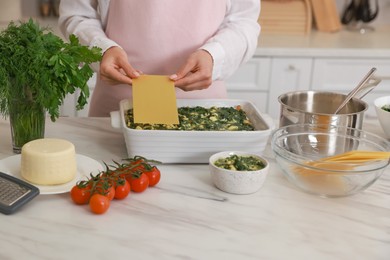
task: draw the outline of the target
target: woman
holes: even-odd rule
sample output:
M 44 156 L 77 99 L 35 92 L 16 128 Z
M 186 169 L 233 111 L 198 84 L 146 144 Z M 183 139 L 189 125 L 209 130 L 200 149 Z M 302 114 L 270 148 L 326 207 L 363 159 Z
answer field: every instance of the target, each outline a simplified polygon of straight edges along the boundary
M 71 34 L 75 34 L 83 44 L 102 48 L 103 56 L 95 89 L 93 93 L 89 112 L 89 116 L 108 116 L 110 111 L 118 110 L 118 104 L 120 100 L 131 97 L 131 87 L 132 79 L 136 78 L 141 74 L 167 75 L 175 82 L 177 98 L 227 98 L 226 89 L 223 82 L 230 75 L 243 63 L 251 58 L 256 48 L 260 27 L 257 21 L 260 10 L 260 0 L 112 0 L 61 0 L 59 25 L 66 38 Z

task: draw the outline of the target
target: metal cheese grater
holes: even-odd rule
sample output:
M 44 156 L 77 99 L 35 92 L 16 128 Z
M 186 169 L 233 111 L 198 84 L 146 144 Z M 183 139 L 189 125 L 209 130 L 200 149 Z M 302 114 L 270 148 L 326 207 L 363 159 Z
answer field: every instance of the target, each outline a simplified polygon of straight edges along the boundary
M 39 195 L 39 189 L 36 187 L 22 180 L 9 175 L 2 172 L 0 172 L 0 212 L 4 214 L 11 214 L 38 195 Z

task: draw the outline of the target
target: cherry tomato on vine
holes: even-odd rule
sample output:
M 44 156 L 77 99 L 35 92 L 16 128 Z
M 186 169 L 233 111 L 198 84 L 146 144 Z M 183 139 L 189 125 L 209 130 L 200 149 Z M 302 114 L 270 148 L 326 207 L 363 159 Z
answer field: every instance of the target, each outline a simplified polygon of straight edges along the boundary
M 131 188 L 129 182 L 126 180 L 124 180 L 124 184 L 122 185 L 117 184 L 115 190 L 115 199 L 120 200 L 125 198 L 129 195 Z
M 148 177 L 149 181 L 149 187 L 155 186 L 160 180 L 161 176 L 160 170 L 156 167 L 154 166 L 150 171 L 146 171 L 145 173 Z
M 114 186 L 111 186 L 108 190 L 106 194 L 104 195 L 109 198 L 110 201 L 113 200 L 116 194 L 116 190 L 115 190 Z
M 131 168 L 131 172 L 137 172 L 137 171 L 141 172 L 145 171 L 145 165 L 143 160 L 140 159 L 134 162 L 130 163 L 129 168 L 130 170 Z
M 130 165 L 134 165 L 141 164 L 145 162 L 145 160 L 141 158 L 134 160 L 130 162 Z
M 91 196 L 90 189 L 89 187 L 80 187 L 76 185 L 71 189 L 71 198 L 74 203 L 80 205 L 87 204 Z
M 130 186 L 132 191 L 137 192 L 143 192 L 149 185 L 149 181 L 148 177 L 145 173 L 141 173 L 138 178 L 133 176 L 130 179 Z
M 143 163 L 138 165 L 138 163 L 142 163 L 142 161 L 138 161 L 140 162 L 134 163 L 133 162 L 121 169 L 120 168 L 121 175 L 120 173 L 119 177 L 124 178 L 125 178 L 130 182 L 132 174 L 136 173 L 137 172 L 143 172 L 145 171 Z
M 96 214 L 101 214 L 105 213 L 108 209 L 110 205 L 110 201 L 108 197 L 98 193 L 93 195 L 92 195 L 91 199 L 90 197 L 89 205 L 92 212 Z

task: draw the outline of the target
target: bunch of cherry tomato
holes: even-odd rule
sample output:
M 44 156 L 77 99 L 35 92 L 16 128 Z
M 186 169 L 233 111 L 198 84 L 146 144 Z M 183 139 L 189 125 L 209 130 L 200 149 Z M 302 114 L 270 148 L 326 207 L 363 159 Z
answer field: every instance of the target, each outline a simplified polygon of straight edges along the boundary
M 100 172 L 96 175 L 91 174 L 88 180 L 81 180 L 70 190 L 71 198 L 74 203 L 80 205 L 88 204 L 92 212 L 96 214 L 104 214 L 108 209 L 112 200 L 121 200 L 126 198 L 131 191 L 140 193 L 144 191 L 149 187 L 155 186 L 160 180 L 161 176 L 160 171 L 157 167 L 150 164 L 151 162 L 158 163 L 157 161 L 148 160 L 143 157 L 136 156 L 133 158 L 124 159 L 125 163 L 118 163 L 114 161 L 114 165 L 109 166 L 105 163 L 106 169 Z

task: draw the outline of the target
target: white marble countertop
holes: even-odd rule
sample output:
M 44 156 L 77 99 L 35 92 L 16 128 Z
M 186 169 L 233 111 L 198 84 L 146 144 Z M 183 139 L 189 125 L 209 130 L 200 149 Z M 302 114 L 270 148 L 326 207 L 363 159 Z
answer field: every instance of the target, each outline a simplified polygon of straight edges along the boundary
M 322 32 L 313 29 L 311 33 L 305 36 L 300 35 L 296 36 L 292 35 L 270 35 L 260 34 L 258 46 L 255 56 L 270 56 L 275 57 L 279 56 L 286 57 L 314 57 L 337 58 L 346 58 L 350 57 L 357 58 L 367 58 L 390 59 L 390 25 L 381 25 L 375 27 L 375 31 L 369 32 L 362 34 L 356 31 L 347 30 L 344 26 L 340 31 L 332 33 Z
M 71 202 L 69 194 L 49 195 L 40 195 L 13 215 L 0 215 L 0 259 L 147 259 L 321 259 L 390 259 L 390 169 L 372 186 L 364 192 L 349 197 L 334 199 L 325 199 L 298 191 L 286 180 L 275 164 L 270 148 L 266 148 L 265 155 L 271 162 L 271 169 L 264 186 L 259 192 L 249 195 L 234 195 L 225 193 L 212 186 L 207 165 L 160 165 L 162 178 L 158 186 L 138 195 L 133 193 L 123 201 L 114 201 L 106 215 L 93 215 L 86 206 L 76 206 Z M 100 161 L 118 160 L 127 156 L 123 136 L 118 130 L 111 128 L 109 118 L 61 118 L 54 123 L 47 119 L 46 137 L 64 138 L 75 144 L 77 153 L 86 155 Z M 0 120 L 0 159 L 12 155 L 9 123 L 5 120 Z M 364 129 L 383 135 L 377 120 L 366 120 Z

